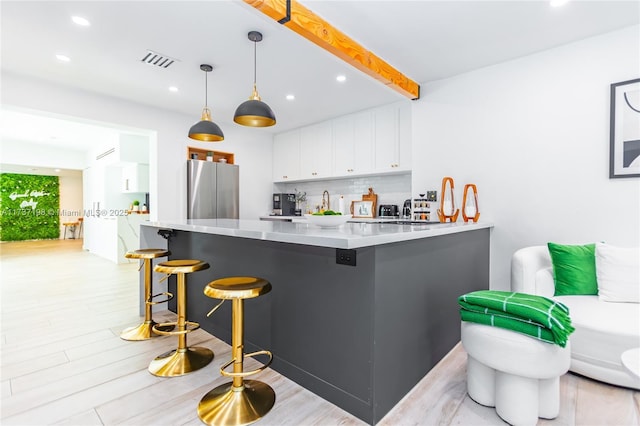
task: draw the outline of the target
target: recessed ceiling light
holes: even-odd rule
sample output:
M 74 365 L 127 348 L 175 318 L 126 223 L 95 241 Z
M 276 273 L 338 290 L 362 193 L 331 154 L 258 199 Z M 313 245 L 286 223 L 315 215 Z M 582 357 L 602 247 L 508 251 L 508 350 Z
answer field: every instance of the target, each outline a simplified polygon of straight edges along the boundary
M 550 5 L 553 7 L 559 7 L 565 5 L 570 0 L 550 0 Z
M 91 25 L 89 21 L 86 19 L 82 17 L 78 16 L 72 16 L 72 18 L 71 18 L 74 23 L 81 26 L 89 26 Z
M 69 62 L 70 60 L 70 58 L 68 56 L 60 54 L 56 54 L 56 57 L 59 61 L 64 62 Z
M 286 94 L 286 99 L 290 101 L 295 100 L 295 96 L 292 94 L 288 94 L 287 96 Z
M 56 172 L 60 172 L 62 170 L 57 168 L 53 170 Z
M 176 87 L 174 86 L 170 86 L 172 87 L 169 87 L 169 91 L 173 92 L 177 92 L 180 90 Z
M 338 75 L 336 78 L 337 81 L 340 82 L 345 82 L 346 80 L 346 76 L 344 75 Z

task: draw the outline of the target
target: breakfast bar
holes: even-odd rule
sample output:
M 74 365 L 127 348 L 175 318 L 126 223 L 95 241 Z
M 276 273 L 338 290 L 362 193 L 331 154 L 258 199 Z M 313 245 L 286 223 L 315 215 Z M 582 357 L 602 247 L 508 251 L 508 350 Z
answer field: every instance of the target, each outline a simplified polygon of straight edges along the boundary
M 170 259 L 197 259 L 210 263 L 211 269 L 190 276 L 187 288 L 187 317 L 215 336 L 227 342 L 231 339 L 231 304 L 225 304 L 210 317 L 205 317 L 214 305 L 202 292 L 209 281 L 228 276 L 260 276 L 271 283 L 272 291 L 262 297 L 246 301 L 245 344 L 246 352 L 267 349 L 274 353 L 271 368 L 370 424 L 375 424 L 461 339 L 457 297 L 471 291 L 489 288 L 489 254 L 491 225 L 486 223 L 423 224 L 347 223 L 334 228 L 323 228 L 307 223 L 249 220 L 213 219 L 150 222 L 141 226 L 141 247 L 164 241 L 158 234 L 162 234 L 171 253 Z M 169 281 L 169 292 L 176 283 Z

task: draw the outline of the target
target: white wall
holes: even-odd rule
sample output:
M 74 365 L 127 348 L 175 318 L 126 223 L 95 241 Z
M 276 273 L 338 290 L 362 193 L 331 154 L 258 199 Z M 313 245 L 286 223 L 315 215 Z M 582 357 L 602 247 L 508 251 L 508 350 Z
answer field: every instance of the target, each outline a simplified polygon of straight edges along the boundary
M 421 86 L 421 100 L 413 104 L 413 188 L 431 187 L 440 191 L 442 176 L 451 176 L 455 180 L 457 197 L 461 198 L 464 183 L 475 183 L 478 187 L 481 220 L 493 222 L 491 253 L 491 286 L 495 289 L 507 289 L 509 285 L 510 258 L 516 249 L 530 245 L 545 244 L 549 241 L 569 244 L 602 241 L 621 246 L 640 246 L 640 182 L 639 178 L 609 179 L 609 84 L 640 77 L 640 27 L 635 26 L 458 76 Z M 418 159 L 427 160 L 428 167 L 414 167 Z
M 225 134 L 225 142 L 211 144 L 194 141 L 187 137 L 188 128 L 199 120 L 201 111 L 197 110 L 191 115 L 184 115 L 161 109 L 134 103 L 8 73 L 2 72 L 2 104 L 60 114 L 140 129 L 147 129 L 155 133 L 156 140 L 152 137 L 150 143 L 150 188 L 151 220 L 166 220 L 186 218 L 186 172 L 187 146 L 196 146 L 235 153 L 235 161 L 240 167 L 240 218 L 256 218 L 271 208 L 272 178 L 271 174 L 272 154 L 272 136 L 263 129 L 246 128 L 218 120 Z
M 79 171 L 72 174 L 66 174 L 59 177 L 60 205 L 60 239 L 64 238 L 64 229 L 63 222 L 76 222 L 83 214 L 83 193 L 82 189 L 83 183 L 82 173 Z M 78 228 L 76 231 L 76 237 L 80 236 Z M 67 230 L 67 237 L 71 236 L 70 230 Z

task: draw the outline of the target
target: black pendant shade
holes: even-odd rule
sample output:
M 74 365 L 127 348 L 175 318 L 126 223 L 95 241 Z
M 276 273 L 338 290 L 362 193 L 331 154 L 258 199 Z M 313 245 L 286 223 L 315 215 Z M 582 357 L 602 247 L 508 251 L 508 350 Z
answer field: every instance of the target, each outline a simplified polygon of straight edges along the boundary
M 199 68 L 205 72 L 205 107 L 203 108 L 201 120 L 190 128 L 188 136 L 192 139 L 209 142 L 215 142 L 224 140 L 224 134 L 218 125 L 211 120 L 211 112 L 207 105 L 207 73 L 212 71 L 213 67 L 211 65 L 203 64 Z
M 268 127 L 276 124 L 275 114 L 267 104 L 263 102 L 258 94 L 256 86 L 256 43 L 262 40 L 262 34 L 256 31 L 252 31 L 248 33 L 248 39 L 254 42 L 254 81 L 253 92 L 249 100 L 239 105 L 234 114 L 234 122 L 244 126 L 255 127 Z
M 274 125 L 276 121 L 275 115 L 271 108 L 265 103 L 261 101 L 255 90 L 254 91 L 254 97 L 253 97 L 239 105 L 234 116 L 234 121 L 239 124 L 252 127 L 266 127 Z
M 224 134 L 218 125 L 211 120 L 210 109 L 204 107 L 201 121 L 192 126 L 189 131 L 189 138 L 202 141 L 215 142 L 224 140 Z

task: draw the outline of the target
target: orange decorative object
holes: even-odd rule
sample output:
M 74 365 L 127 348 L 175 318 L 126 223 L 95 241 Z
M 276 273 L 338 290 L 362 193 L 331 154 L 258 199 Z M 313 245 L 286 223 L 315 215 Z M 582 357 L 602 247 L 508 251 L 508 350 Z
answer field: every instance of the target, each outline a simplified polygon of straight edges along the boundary
M 456 222 L 459 214 L 459 209 L 455 209 L 454 188 L 454 180 L 450 177 L 444 177 L 442 181 L 441 198 L 440 203 L 440 207 L 437 211 L 438 217 L 441 223 L 448 222 Z M 451 184 L 449 190 L 450 198 L 448 201 L 446 196 L 447 192 L 446 191 L 447 183 Z
M 467 222 L 472 219 L 474 223 L 477 222 L 480 216 L 477 197 L 477 189 L 475 184 L 467 184 L 464 188 L 463 196 L 462 215 L 465 222 Z M 467 205 L 467 199 L 468 191 L 471 187 L 473 194 L 473 205 Z

